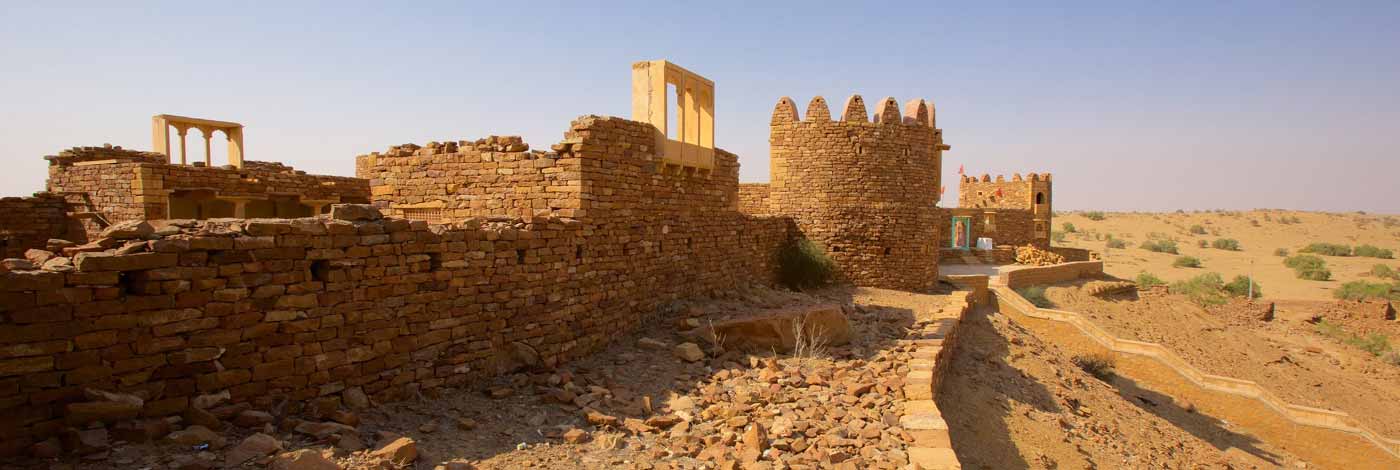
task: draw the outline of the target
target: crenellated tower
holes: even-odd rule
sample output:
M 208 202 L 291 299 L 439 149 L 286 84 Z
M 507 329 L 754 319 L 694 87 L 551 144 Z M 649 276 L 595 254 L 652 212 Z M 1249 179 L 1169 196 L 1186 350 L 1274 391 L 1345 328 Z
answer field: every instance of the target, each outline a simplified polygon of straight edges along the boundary
M 872 119 L 860 94 L 847 98 L 838 116 L 834 120 L 823 97 L 812 98 L 803 117 L 799 117 L 795 103 L 788 97 L 780 99 L 772 115 L 770 141 L 771 174 L 766 205 L 769 213 L 792 217 L 803 234 L 825 248 L 846 280 L 860 285 L 904 289 L 924 289 L 937 283 L 938 254 L 936 208 L 939 201 L 942 152 L 949 149 L 936 126 L 932 103 L 918 98 L 901 106 L 891 97 L 876 103 Z

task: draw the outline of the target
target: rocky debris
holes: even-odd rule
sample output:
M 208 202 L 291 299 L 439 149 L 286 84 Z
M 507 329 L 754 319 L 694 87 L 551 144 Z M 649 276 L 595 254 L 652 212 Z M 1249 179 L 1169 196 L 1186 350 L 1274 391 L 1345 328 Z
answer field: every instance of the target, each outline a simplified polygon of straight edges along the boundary
M 188 446 L 193 446 L 201 444 L 208 444 L 211 448 L 218 449 L 225 447 L 227 443 L 226 438 L 220 434 L 200 425 L 194 425 L 181 430 L 170 433 L 165 439 L 178 444 Z
M 108 238 L 116 240 L 139 239 L 144 239 L 153 235 L 155 231 L 154 227 L 148 222 L 144 220 L 130 220 L 115 223 L 103 230 L 100 235 L 101 238 Z
M 1137 284 L 1129 281 L 1096 281 L 1088 282 L 1082 286 L 1082 290 L 1085 294 L 1098 297 L 1103 297 L 1136 292 L 1137 288 Z
M 341 470 L 340 466 L 320 452 L 309 449 L 303 449 L 279 454 L 269 466 L 269 470 Z
M 368 408 L 371 404 L 370 400 L 360 387 L 353 387 L 345 390 L 342 394 L 343 402 L 349 409 L 358 410 Z
M 697 344 L 690 342 L 686 342 L 676 346 L 673 351 L 676 356 L 688 362 L 697 362 L 702 360 L 705 358 L 705 354 Z
M 232 422 L 236 425 L 245 428 L 259 428 L 274 421 L 274 417 L 270 414 L 262 411 L 248 409 L 238 412 Z
M 49 239 L 46 243 L 46 250 L 55 253 L 62 253 L 65 248 L 76 246 L 74 242 L 62 239 Z
M 379 220 L 383 217 L 379 210 L 370 205 L 360 204 L 332 204 L 330 212 L 330 216 L 333 220 L 356 221 L 368 221 Z
M 24 256 L 29 262 L 36 266 L 42 266 L 51 259 L 52 259 L 58 256 L 51 251 L 35 249 L 29 249 L 25 251 Z
M 130 394 L 112 393 L 94 389 L 86 389 L 83 396 L 92 401 L 66 404 L 67 422 L 71 425 L 79 426 L 97 422 L 111 424 L 121 421 L 136 418 L 141 412 L 144 406 L 144 400 L 136 395 Z
M 313 422 L 307 421 L 299 424 L 294 427 L 294 431 L 314 437 L 318 439 L 324 439 L 334 435 L 352 434 L 357 432 L 355 428 L 344 424 L 333 422 Z
M 1015 260 L 1017 264 L 1033 266 L 1045 266 L 1065 263 L 1064 257 L 1060 255 L 1047 250 L 1043 250 L 1032 245 L 1015 247 Z
M 637 340 L 637 347 L 644 350 L 663 350 L 667 348 L 667 343 L 653 338 L 644 337 Z
M 225 453 L 224 463 L 225 467 L 234 467 L 250 460 L 261 458 L 283 450 L 280 442 L 274 437 L 261 433 L 255 433 L 247 438 Z
M 55 458 L 62 454 L 62 444 L 57 438 L 51 437 L 51 438 L 41 441 L 35 443 L 30 446 L 29 451 L 30 455 L 36 458 L 43 459 Z
M 400 437 L 379 448 L 370 453 L 371 457 L 383 458 L 398 464 L 403 464 L 410 463 L 416 460 L 418 456 L 418 452 L 416 443 L 413 439 L 406 437 Z
M 563 433 L 562 437 L 566 442 L 574 444 L 586 442 L 588 435 L 584 430 L 576 428 L 572 428 Z
M 744 317 L 724 320 L 711 324 L 709 338 L 723 338 L 724 347 L 754 351 L 772 351 L 787 352 L 793 350 L 800 340 L 808 344 L 817 343 L 828 346 L 849 344 L 852 336 L 850 324 L 840 305 L 831 304 L 792 307 L 766 311 Z
M 177 455 L 171 462 L 171 467 L 177 470 L 208 470 L 216 467 L 217 456 L 214 453 L 205 451 L 196 453 L 192 455 L 186 454 Z
M 0 271 L 21 271 L 37 269 L 34 263 L 29 260 L 21 258 L 7 258 L 0 261 Z
M 104 428 L 99 427 L 89 429 L 79 430 L 68 428 L 60 434 L 65 448 L 78 455 L 88 455 L 107 451 L 109 447 L 109 432 Z

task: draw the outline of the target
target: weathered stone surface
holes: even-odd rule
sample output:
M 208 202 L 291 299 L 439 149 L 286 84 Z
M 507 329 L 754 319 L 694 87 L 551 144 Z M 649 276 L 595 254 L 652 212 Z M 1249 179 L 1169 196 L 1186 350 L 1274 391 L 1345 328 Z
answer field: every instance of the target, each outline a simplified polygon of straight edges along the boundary
M 211 430 L 203 426 L 195 425 L 181 430 L 175 431 L 168 435 L 167 439 L 178 444 L 189 446 L 201 444 L 207 444 L 212 448 L 217 449 L 222 448 L 227 444 L 227 440 L 222 435 Z
M 332 219 L 350 221 L 367 221 L 378 220 L 382 218 L 382 214 L 372 206 L 360 204 L 336 204 L 331 206 L 331 210 L 330 215 Z
M 386 459 L 401 464 L 414 462 L 418 457 L 418 451 L 414 440 L 407 437 L 400 437 L 371 452 L 372 456 Z
M 310 449 L 304 449 L 295 451 L 279 454 L 269 466 L 269 470 L 341 470 L 340 466 L 317 451 Z
M 255 433 L 242 441 L 237 445 L 225 452 L 224 467 L 233 467 L 250 460 L 266 456 L 282 450 L 282 445 L 276 438 L 262 433 Z
M 696 362 L 704 359 L 705 355 L 698 345 L 690 342 L 686 342 L 678 345 L 674 348 L 673 353 L 678 357 L 689 362 Z
M 152 235 L 155 230 L 151 224 L 143 220 L 129 220 L 115 223 L 102 231 L 100 237 L 105 238 L 110 238 L 118 240 L 131 239 L 143 239 Z

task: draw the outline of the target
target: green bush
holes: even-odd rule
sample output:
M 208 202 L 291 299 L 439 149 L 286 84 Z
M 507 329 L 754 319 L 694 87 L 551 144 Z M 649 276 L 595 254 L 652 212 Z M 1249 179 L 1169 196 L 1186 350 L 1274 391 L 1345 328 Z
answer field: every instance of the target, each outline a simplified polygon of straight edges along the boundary
M 1192 225 L 1189 229 L 1190 234 L 1203 235 L 1207 233 L 1205 228 L 1201 225 Z
M 1318 281 L 1326 281 L 1331 280 L 1331 271 L 1325 268 L 1312 268 L 1306 269 L 1295 270 L 1295 275 L 1300 279 Z
M 1074 233 L 1077 231 L 1075 226 L 1071 223 L 1065 221 L 1062 226 L 1064 232 L 1069 233 Z
M 1393 259 L 1393 252 L 1388 249 L 1384 249 L 1371 245 L 1359 245 L 1354 248 L 1354 255 L 1361 257 L 1368 257 L 1386 259 Z
M 1200 275 L 1190 279 L 1173 283 L 1169 288 L 1170 292 L 1186 296 L 1193 302 L 1201 306 L 1221 305 L 1227 301 L 1223 278 L 1217 273 L 1212 272 Z
M 1161 239 L 1163 240 L 1149 240 L 1145 241 L 1141 244 L 1141 248 L 1154 252 L 1174 254 L 1179 254 L 1178 248 L 1176 242 L 1172 240 Z
M 1144 271 L 1139 273 L 1135 279 L 1135 281 L 1140 288 L 1145 288 L 1163 285 L 1167 283 L 1165 281 L 1150 273 Z
M 779 281 L 788 288 L 798 290 L 822 286 L 830 282 L 834 272 L 835 264 L 825 253 L 822 247 L 807 239 L 801 238 L 790 242 L 779 251 L 777 263 Z
M 1331 272 L 1326 267 L 1325 260 L 1317 256 L 1304 254 L 1287 257 L 1284 261 L 1285 266 L 1294 269 L 1296 278 L 1307 280 L 1324 281 L 1331 279 Z
M 1384 264 L 1375 264 L 1370 271 L 1370 274 L 1378 278 L 1400 280 L 1400 271 L 1397 271 Z
M 1251 279 L 1244 275 L 1237 275 L 1228 283 L 1223 288 L 1230 294 L 1239 297 L 1248 297 L 1250 293 Z M 1250 299 L 1262 297 L 1262 287 L 1258 282 L 1253 282 L 1253 297 Z
M 1347 282 L 1332 292 L 1335 298 L 1346 300 L 1363 300 L 1368 299 L 1391 300 L 1400 300 L 1400 284 L 1378 283 L 1359 280 Z
M 1019 294 L 1038 307 L 1043 308 L 1049 308 L 1054 306 L 1054 303 L 1049 300 L 1045 295 L 1046 288 L 1042 286 L 1032 286 L 1016 290 Z
M 1105 219 L 1104 213 L 1100 211 L 1089 211 L 1083 215 L 1088 219 L 1094 221 L 1101 221 Z
M 1213 248 L 1232 251 L 1240 251 L 1241 249 L 1240 243 L 1236 239 L 1220 238 L 1213 241 L 1211 245 Z
M 1052 239 L 1056 244 L 1063 243 L 1066 239 L 1066 233 L 1061 231 L 1052 231 Z
M 1285 266 L 1296 270 L 1299 269 L 1324 268 L 1326 264 L 1325 260 L 1317 256 L 1304 254 L 1287 257 L 1284 261 Z
M 1116 249 L 1123 249 L 1127 247 L 1127 242 L 1121 239 L 1111 238 L 1107 240 L 1107 248 Z
M 1352 251 L 1350 247 L 1346 245 L 1327 243 L 1313 243 L 1299 250 L 1300 253 L 1313 253 L 1331 256 L 1352 256 Z
M 1173 265 L 1174 267 L 1201 268 L 1201 261 L 1197 258 L 1190 256 L 1180 256 L 1174 260 Z
M 1285 248 L 1278 248 L 1274 250 L 1273 255 L 1281 257 L 1285 257 L 1289 256 L 1289 250 Z

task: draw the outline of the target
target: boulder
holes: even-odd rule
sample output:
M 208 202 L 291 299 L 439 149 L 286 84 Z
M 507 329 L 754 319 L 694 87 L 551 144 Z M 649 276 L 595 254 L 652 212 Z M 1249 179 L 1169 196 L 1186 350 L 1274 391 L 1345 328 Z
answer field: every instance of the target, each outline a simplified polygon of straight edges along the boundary
M 282 445 L 276 438 L 262 433 L 256 433 L 246 438 L 240 443 L 225 453 L 224 467 L 234 467 L 250 460 L 260 458 L 282 450 Z
M 386 459 L 399 464 L 411 463 L 417 459 L 418 453 L 416 446 L 416 442 L 412 439 L 407 437 L 400 437 L 372 452 L 370 456 Z
M 688 362 L 697 362 L 705 358 L 705 354 L 697 344 L 690 342 L 686 342 L 676 346 L 673 351 L 676 356 Z
M 383 216 L 379 210 L 370 205 L 362 204 L 335 204 L 331 206 L 330 215 L 333 220 L 358 221 L 369 221 L 380 220 Z
M 84 393 L 85 397 L 92 401 L 87 402 L 73 403 L 66 405 L 66 419 L 69 424 L 79 426 L 95 422 L 113 423 L 138 417 L 144 406 L 144 399 L 131 394 L 112 393 L 94 389 L 86 389 Z
M 791 351 L 797 343 L 798 333 L 810 342 L 814 340 L 827 346 L 842 345 L 850 342 L 852 335 L 851 325 L 838 304 L 820 304 L 765 311 L 755 315 L 715 322 L 711 326 L 710 338 L 723 338 L 724 346 L 728 348 L 769 351 Z
M 25 259 L 29 260 L 33 265 L 40 266 L 44 265 L 47 261 L 56 257 L 55 253 L 46 250 L 32 249 L 27 249 L 24 254 Z
M 321 453 L 310 449 L 304 449 L 296 451 L 279 454 L 268 468 L 272 470 L 341 470 L 339 466 Z
M 226 439 L 221 435 L 203 426 L 195 425 L 184 429 L 170 433 L 167 437 L 167 439 L 178 444 L 189 446 L 193 446 L 201 444 L 209 444 L 210 447 L 216 449 L 224 447 L 227 443 Z
M 37 269 L 36 265 L 29 260 L 21 258 L 7 258 L 0 261 L 0 269 L 8 271 L 13 271 L 32 270 Z
M 347 407 L 353 410 L 358 410 L 368 408 L 371 403 L 369 398 L 360 387 L 354 387 L 345 390 L 342 394 L 343 402 Z
M 143 220 L 130 220 L 128 221 L 118 222 L 108 227 L 101 232 L 100 237 L 118 240 L 135 239 L 143 239 L 152 235 L 155 231 L 154 227 L 149 223 Z

